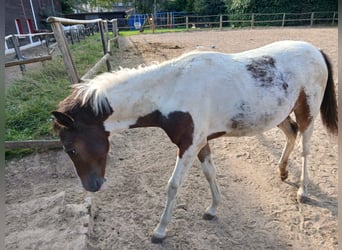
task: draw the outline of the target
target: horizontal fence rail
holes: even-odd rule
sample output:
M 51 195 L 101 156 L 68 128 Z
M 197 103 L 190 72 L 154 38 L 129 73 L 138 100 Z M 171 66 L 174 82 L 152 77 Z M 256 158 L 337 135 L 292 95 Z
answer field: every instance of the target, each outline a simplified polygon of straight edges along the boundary
M 62 148 L 62 144 L 61 144 L 60 140 L 27 140 L 23 141 L 6 141 L 5 144 L 5 149 L 9 150 L 13 149 L 17 149 L 26 148 L 33 149 L 44 148 L 48 149 L 55 148 Z

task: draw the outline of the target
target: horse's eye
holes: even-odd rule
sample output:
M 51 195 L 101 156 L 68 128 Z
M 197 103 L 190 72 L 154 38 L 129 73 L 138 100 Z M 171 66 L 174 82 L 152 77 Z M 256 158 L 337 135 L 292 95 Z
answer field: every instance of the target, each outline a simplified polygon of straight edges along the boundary
M 67 150 L 66 153 L 71 156 L 73 156 L 77 155 L 77 151 L 74 149 L 69 149 L 71 150 Z

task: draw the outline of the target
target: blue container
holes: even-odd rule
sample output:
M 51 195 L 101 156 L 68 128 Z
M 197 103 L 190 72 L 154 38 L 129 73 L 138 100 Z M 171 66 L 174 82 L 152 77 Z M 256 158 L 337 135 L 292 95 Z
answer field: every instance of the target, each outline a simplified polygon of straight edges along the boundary
M 135 15 L 131 15 L 128 20 L 128 25 L 129 23 L 130 30 L 140 30 L 140 29 L 143 25 L 145 21 L 146 17 L 146 15 L 144 14 L 133 14 Z

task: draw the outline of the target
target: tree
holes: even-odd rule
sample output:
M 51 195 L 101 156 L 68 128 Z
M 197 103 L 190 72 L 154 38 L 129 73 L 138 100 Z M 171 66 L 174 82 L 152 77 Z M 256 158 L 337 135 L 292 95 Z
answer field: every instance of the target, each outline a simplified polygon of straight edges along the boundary
M 193 7 L 193 9 L 196 14 L 205 15 L 213 15 L 222 14 L 226 12 L 226 9 L 224 1 L 220 0 L 194 0 Z
M 160 4 L 159 5 L 160 9 L 164 11 L 180 11 L 184 10 L 186 2 L 187 1 L 177 0 L 173 0 L 169 1 L 165 0 L 166 1 L 159 1 Z
M 319 0 L 304 0 L 300 1 L 296 0 L 224 0 L 228 13 L 240 14 L 253 13 L 269 13 L 290 12 L 296 13 L 303 12 L 326 11 L 336 11 L 338 7 L 338 0 L 327 0 L 323 1 Z

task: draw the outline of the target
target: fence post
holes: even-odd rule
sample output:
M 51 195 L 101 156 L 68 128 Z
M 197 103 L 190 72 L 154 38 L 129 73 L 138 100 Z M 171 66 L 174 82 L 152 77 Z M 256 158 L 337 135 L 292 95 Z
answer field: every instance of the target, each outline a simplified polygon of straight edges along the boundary
M 220 15 L 220 17 L 219 21 L 220 19 L 219 24 L 219 28 L 221 32 L 222 30 L 223 24 L 222 26 L 223 17 L 224 16 Z
M 103 49 L 103 54 L 106 55 L 108 51 L 107 50 L 107 41 L 105 40 L 104 31 L 104 25 L 103 21 L 99 21 L 98 24 L 100 32 L 102 45 Z M 109 60 L 106 60 L 107 71 L 110 72 L 111 70 L 111 66 Z
M 286 13 L 283 13 L 282 26 L 283 28 L 285 24 Z
M 109 39 L 108 23 L 108 21 L 105 20 L 104 23 L 104 31 L 106 35 L 106 41 L 110 40 Z
M 251 27 L 253 30 L 254 26 L 254 13 L 252 13 L 251 20 Z
M 112 25 L 113 33 L 114 38 L 118 36 L 118 26 L 117 19 L 115 19 L 112 21 Z
M 23 59 L 20 49 L 18 45 L 17 40 L 14 34 L 12 34 L 11 39 L 11 41 L 13 45 L 16 55 L 16 58 L 19 60 L 23 60 Z M 26 68 L 24 64 L 19 66 L 21 67 L 20 68 L 22 73 L 26 72 Z
M 314 21 L 314 12 L 312 12 L 311 15 L 310 21 L 310 25 L 312 28 Z
M 334 25 L 335 18 L 336 16 L 336 12 L 335 11 L 333 12 L 332 25 Z
M 152 27 L 152 33 L 155 33 L 155 29 L 156 19 L 156 15 L 154 14 L 151 15 L 150 23 L 150 27 Z
M 188 31 L 189 24 L 188 21 L 188 16 L 184 17 L 186 18 L 186 30 Z
M 115 45 L 118 49 L 119 45 L 118 40 L 118 28 L 117 19 L 113 19 L 112 22 L 112 27 L 113 37 L 115 40 L 114 39 Z
M 105 54 L 107 53 L 107 48 L 105 39 L 104 34 L 104 28 L 103 21 L 98 21 L 99 31 L 100 31 L 101 41 L 104 55 Z
M 57 44 L 62 54 L 63 59 L 66 66 L 66 69 L 70 80 L 72 84 L 78 83 L 80 79 L 79 78 L 77 71 L 68 46 L 66 38 L 65 38 L 63 29 L 61 23 L 53 20 L 50 21 L 51 27 L 54 33 L 55 38 L 57 42 Z

